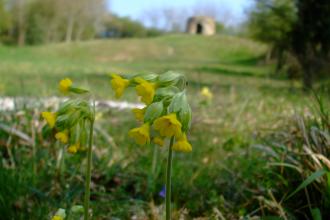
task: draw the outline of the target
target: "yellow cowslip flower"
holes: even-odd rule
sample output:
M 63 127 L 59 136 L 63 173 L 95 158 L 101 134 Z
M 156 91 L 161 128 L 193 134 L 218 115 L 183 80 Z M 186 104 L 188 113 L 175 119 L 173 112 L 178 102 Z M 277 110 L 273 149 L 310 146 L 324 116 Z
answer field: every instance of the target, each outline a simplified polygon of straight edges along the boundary
M 212 99 L 213 98 L 213 94 L 212 93 L 209 89 L 208 87 L 203 87 L 201 91 L 201 95 L 206 98 L 208 99 Z
M 41 116 L 42 114 L 42 116 L 47 122 L 50 128 L 54 128 L 56 121 L 56 113 L 50 112 L 42 112 Z
M 68 147 L 67 151 L 72 154 L 78 153 L 76 152 L 80 149 L 80 145 L 81 144 L 77 143 L 75 144 L 74 144 Z
M 140 95 L 141 97 L 141 101 L 148 105 L 149 104 L 152 102 L 155 94 L 156 85 L 155 83 L 151 83 L 147 81 L 140 77 L 136 77 L 134 80 L 139 84 L 136 87 L 136 91 L 139 97 Z
M 120 98 L 122 95 L 124 91 L 128 86 L 129 84 L 129 80 L 125 79 L 120 76 L 116 74 L 112 74 L 111 76 L 112 76 L 111 84 L 112 88 L 115 92 L 115 94 L 116 98 Z
M 144 118 L 145 110 L 147 108 L 138 109 L 140 108 L 133 108 L 132 111 L 134 114 L 136 119 L 139 121 L 143 122 Z
M 186 134 L 182 134 L 181 137 L 179 137 L 176 141 L 176 142 L 173 146 L 173 150 L 183 152 L 190 152 L 192 151 L 192 147 L 190 143 L 187 140 Z
M 154 129 L 158 131 L 159 131 L 160 135 L 163 136 L 168 137 L 172 137 L 173 135 L 177 137 L 181 136 L 181 130 L 182 124 L 181 126 L 180 120 L 179 122 L 175 113 L 171 113 L 171 114 L 163 116 L 159 118 L 154 121 Z
M 150 142 L 150 132 L 149 134 L 150 127 L 149 123 L 145 123 L 140 127 L 132 129 L 129 132 L 129 136 L 135 139 L 136 142 L 140 145 L 145 145 L 145 144 Z
M 64 220 L 61 216 L 57 215 L 54 215 L 51 220 Z
M 68 93 L 72 84 L 72 83 L 71 79 L 67 78 L 66 78 L 62 80 L 61 80 L 59 84 L 59 90 L 63 93 Z
M 68 130 L 63 130 L 65 131 L 58 132 L 55 134 L 55 138 L 64 144 L 68 143 L 68 138 L 69 140 L 68 134 Z
M 154 143 L 162 147 L 163 145 L 164 147 L 164 139 L 163 139 L 160 137 L 155 137 L 153 140 Z

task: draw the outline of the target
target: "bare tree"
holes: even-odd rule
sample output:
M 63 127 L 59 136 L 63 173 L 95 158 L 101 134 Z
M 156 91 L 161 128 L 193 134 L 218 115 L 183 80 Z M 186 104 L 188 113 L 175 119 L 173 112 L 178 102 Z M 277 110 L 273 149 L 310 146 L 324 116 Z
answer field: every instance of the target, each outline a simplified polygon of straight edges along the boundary
M 204 2 L 198 2 L 197 4 L 193 6 L 191 15 L 203 16 L 207 16 L 211 17 L 227 26 L 231 24 L 235 19 L 233 14 L 231 10 L 225 5 L 220 3 Z
M 58 17 L 63 20 L 66 25 L 65 32 L 65 41 L 68 42 L 72 41 L 74 37 L 78 40 L 80 40 L 84 31 L 85 31 L 87 27 L 97 28 L 104 15 L 105 11 L 105 0 L 69 0 L 71 1 L 63 0 L 57 0 L 57 7 Z
M 184 31 L 186 23 L 189 17 L 194 16 L 207 16 L 212 17 L 219 22 L 223 23 L 225 25 L 230 25 L 235 19 L 230 9 L 224 5 L 219 3 L 205 2 L 199 2 L 194 5 L 190 7 L 180 7 L 152 8 L 145 11 L 141 17 L 143 21 L 151 26 L 169 31 Z
M 17 32 L 17 42 L 19 46 L 23 46 L 25 45 L 26 31 L 27 27 L 26 20 L 27 9 L 29 0 L 12 0 L 9 5 L 15 26 L 12 28 L 16 29 L 12 32 Z
M 189 15 L 188 16 L 189 13 L 187 9 L 183 8 L 172 8 L 168 7 L 170 8 L 164 8 L 161 12 L 162 18 L 163 16 L 164 29 L 170 31 L 178 32 L 179 31 L 183 31 L 185 26 L 186 21 Z
M 159 14 L 159 11 L 154 9 L 148 9 L 144 11 L 141 17 L 141 21 L 142 19 L 147 25 L 148 26 L 156 28 L 159 28 L 161 18 Z
M 102 21 L 106 14 L 105 7 L 105 1 L 103 0 L 84 0 L 80 6 L 80 11 L 78 12 L 78 16 L 79 18 L 76 23 L 77 25 L 75 36 L 76 41 L 77 40 L 81 40 L 83 32 L 88 28 L 92 28 L 95 30 L 100 30 Z M 91 37 L 95 37 L 93 33 L 93 36 L 89 36 Z

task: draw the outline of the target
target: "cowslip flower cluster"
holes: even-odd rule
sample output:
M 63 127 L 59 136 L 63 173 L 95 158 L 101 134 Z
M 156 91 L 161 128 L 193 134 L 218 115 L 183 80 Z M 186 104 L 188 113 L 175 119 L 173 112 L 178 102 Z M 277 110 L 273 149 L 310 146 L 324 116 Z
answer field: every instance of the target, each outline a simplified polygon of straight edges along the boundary
M 87 124 L 91 121 L 94 116 L 93 110 L 90 105 L 88 101 L 78 98 L 66 101 L 62 104 L 57 112 L 42 112 L 42 116 L 46 121 L 49 127 L 50 128 L 55 131 L 55 139 L 68 146 L 67 147 L 67 151 L 72 154 L 85 150 L 87 139 Z M 59 90 L 64 94 L 68 94 L 71 92 L 77 94 L 81 94 L 89 91 L 80 88 L 72 87 L 72 81 L 67 78 L 60 81 L 59 86 Z
M 146 106 L 141 109 L 135 108 L 132 111 L 137 121 L 142 122 L 141 126 L 130 130 L 128 134 L 138 145 L 145 145 L 150 143 L 151 141 L 160 146 L 163 146 L 167 138 L 174 138 L 175 142 L 172 147 L 174 151 L 187 152 L 192 151 L 192 147 L 187 138 L 187 133 L 190 127 L 191 121 L 191 110 L 185 92 L 186 81 L 183 75 L 175 72 L 170 71 L 160 75 L 152 74 L 132 74 L 125 77 L 116 74 L 112 74 L 111 85 L 117 98 L 122 96 L 126 88 L 131 87 L 135 87 L 136 93 Z

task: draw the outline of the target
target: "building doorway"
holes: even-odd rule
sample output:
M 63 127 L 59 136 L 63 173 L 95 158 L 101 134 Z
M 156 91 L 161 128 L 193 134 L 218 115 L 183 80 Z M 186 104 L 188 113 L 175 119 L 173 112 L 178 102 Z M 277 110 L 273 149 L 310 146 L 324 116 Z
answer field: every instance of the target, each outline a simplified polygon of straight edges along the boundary
M 198 22 L 197 27 L 196 33 L 198 34 L 202 34 L 203 32 L 203 26 L 199 23 Z

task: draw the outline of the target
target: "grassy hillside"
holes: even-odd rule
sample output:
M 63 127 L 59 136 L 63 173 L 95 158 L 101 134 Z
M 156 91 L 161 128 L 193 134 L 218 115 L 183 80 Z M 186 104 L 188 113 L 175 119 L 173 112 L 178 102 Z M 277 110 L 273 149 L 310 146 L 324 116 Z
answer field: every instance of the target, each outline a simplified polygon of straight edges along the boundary
M 227 86 L 239 84 L 239 81 L 249 82 L 249 78 L 266 78 L 271 71 L 269 66 L 258 65 L 258 60 L 265 52 L 266 46 L 248 40 L 226 36 L 216 36 L 210 37 L 179 35 L 172 35 L 155 38 L 141 39 L 101 40 L 68 44 L 58 44 L 42 46 L 21 48 L 0 46 L 0 95 L 48 95 L 54 92 L 49 90 L 50 84 L 54 83 L 65 76 L 69 76 L 91 87 L 97 86 L 99 96 L 108 97 L 107 85 L 107 74 L 111 72 L 121 72 L 152 71 L 160 73 L 169 70 L 178 70 L 184 72 L 190 80 L 205 82 L 205 77 L 211 77 L 213 82 L 213 76 L 217 75 L 216 80 Z M 199 77 L 201 72 L 204 77 Z

